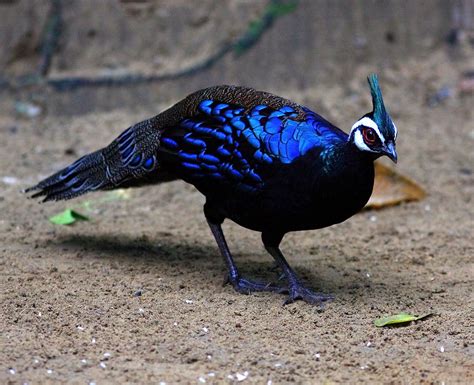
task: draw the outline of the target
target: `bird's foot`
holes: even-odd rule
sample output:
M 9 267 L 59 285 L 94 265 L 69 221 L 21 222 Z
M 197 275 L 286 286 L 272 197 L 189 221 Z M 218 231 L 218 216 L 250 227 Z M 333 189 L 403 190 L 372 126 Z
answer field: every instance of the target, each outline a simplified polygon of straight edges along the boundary
M 278 292 L 276 293 L 288 292 L 287 288 L 277 286 L 270 283 L 264 283 L 252 281 L 239 277 L 231 277 L 227 276 L 223 284 L 231 283 L 235 290 L 240 293 L 245 294 L 249 294 L 253 292 Z
M 289 295 L 288 299 L 284 303 L 284 305 L 292 303 L 299 299 L 311 304 L 316 304 L 322 306 L 325 304 L 323 303 L 334 299 L 333 296 L 322 293 L 318 293 L 306 288 L 299 283 L 295 283 L 290 286 L 289 291 Z

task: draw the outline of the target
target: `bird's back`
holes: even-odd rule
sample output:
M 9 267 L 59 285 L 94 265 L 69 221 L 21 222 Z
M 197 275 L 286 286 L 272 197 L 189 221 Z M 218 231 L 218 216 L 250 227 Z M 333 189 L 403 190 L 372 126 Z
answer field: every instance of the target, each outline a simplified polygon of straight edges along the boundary
M 320 116 L 306 108 L 281 97 L 249 88 L 223 85 L 207 88 L 196 92 L 154 117 L 130 127 L 107 147 L 84 157 L 32 188 L 41 190 L 36 195 L 45 195 L 46 200 L 68 199 L 92 190 L 115 188 L 119 186 L 136 186 L 180 178 L 194 185 L 210 199 L 220 200 L 239 195 L 247 200 L 247 195 L 261 194 L 274 176 L 311 151 L 319 152 L 336 144 L 347 141 L 347 135 Z

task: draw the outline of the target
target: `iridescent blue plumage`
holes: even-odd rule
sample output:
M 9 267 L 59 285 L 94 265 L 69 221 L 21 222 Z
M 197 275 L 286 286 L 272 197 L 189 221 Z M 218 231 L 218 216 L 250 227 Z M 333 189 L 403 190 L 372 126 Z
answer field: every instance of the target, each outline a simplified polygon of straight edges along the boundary
M 199 114 L 192 118 L 187 118 L 180 122 L 177 128 L 164 131 L 161 140 L 167 159 L 173 163 L 175 168 L 185 173 L 187 179 L 206 178 L 239 182 L 235 187 L 247 190 L 261 188 L 263 181 L 260 174 L 263 167 L 276 163 L 289 164 L 309 151 L 316 148 L 322 149 L 347 140 L 347 135 L 313 112 L 304 108 L 304 119 L 298 118 L 298 114 L 292 106 L 285 106 L 275 109 L 263 104 L 246 109 L 238 105 L 207 99 L 200 102 L 197 107 Z
M 44 196 L 45 200 L 68 199 L 94 190 L 159 183 L 180 178 L 194 185 L 205 197 L 204 213 L 228 268 L 228 279 L 237 291 L 247 293 L 253 291 L 288 291 L 288 303 L 300 298 L 311 303 L 319 303 L 332 297 L 306 289 L 289 266 L 279 249 L 280 242 L 286 232 L 322 228 L 345 220 L 361 209 L 368 200 L 372 190 L 374 175 L 373 160 L 382 155 L 387 155 L 396 162 L 397 156 L 395 148 L 396 129 L 383 103 L 382 95 L 375 75 L 369 78 L 374 107 L 373 112 L 366 114 L 353 125 L 349 136 L 317 114 L 306 108 L 283 98 L 248 88 L 228 86 L 217 86 L 195 92 L 167 110 L 150 119 L 130 127 L 108 146 L 81 158 L 68 167 L 45 179 L 31 190 L 40 190 L 32 196 Z M 263 244 L 281 268 L 287 280 L 287 288 L 282 288 L 249 281 L 241 277 L 226 243 L 220 224 L 227 218 L 246 228 L 261 232 Z

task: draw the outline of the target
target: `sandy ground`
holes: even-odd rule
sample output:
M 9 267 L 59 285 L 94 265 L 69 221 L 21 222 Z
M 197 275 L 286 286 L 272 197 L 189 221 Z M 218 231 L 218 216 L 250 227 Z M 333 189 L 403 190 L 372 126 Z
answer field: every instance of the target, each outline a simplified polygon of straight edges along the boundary
M 30 121 L 10 115 L 0 116 L 0 209 L 1 323 L 0 382 L 9 384 L 68 383 L 216 383 L 225 382 L 260 383 L 402 383 L 465 384 L 474 382 L 473 313 L 473 251 L 474 137 L 472 96 L 455 95 L 433 109 L 426 106 L 426 95 L 445 83 L 454 83 L 467 62 L 452 65 L 441 52 L 419 63 L 405 63 L 404 67 L 388 69 L 383 73 L 385 98 L 399 129 L 399 170 L 420 182 L 430 192 L 426 200 L 378 211 L 364 211 L 342 224 L 324 230 L 289 234 L 281 245 L 292 265 L 314 289 L 334 294 L 336 299 L 322 310 L 301 302 L 282 307 L 284 296 L 272 294 L 239 295 L 229 286 L 222 286 L 225 269 L 200 210 L 204 199 L 190 186 L 180 182 L 128 191 L 123 195 L 95 194 L 74 201 L 41 205 L 20 195 L 19 190 L 115 138 L 124 128 L 154 113 L 150 111 L 122 111 L 69 118 L 45 117 Z M 319 87 L 302 95 L 295 89 L 281 93 L 312 106 L 346 129 L 370 104 L 364 78 L 370 69 L 359 68 L 346 89 Z M 271 258 L 266 254 L 256 234 L 227 222 L 224 229 L 239 265 L 246 275 L 274 281 Z M 376 329 L 373 319 L 402 311 L 435 314 L 431 317 L 404 327 Z M 92 218 L 70 227 L 54 226 L 46 218 L 70 206 Z

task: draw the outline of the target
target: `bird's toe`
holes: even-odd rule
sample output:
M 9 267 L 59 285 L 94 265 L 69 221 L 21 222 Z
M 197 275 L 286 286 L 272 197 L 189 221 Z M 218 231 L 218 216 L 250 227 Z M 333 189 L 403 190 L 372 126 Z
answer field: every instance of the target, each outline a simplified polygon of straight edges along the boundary
M 273 292 L 282 293 L 289 290 L 286 288 L 274 285 L 271 283 L 265 283 L 248 280 L 244 278 L 239 277 L 234 279 L 228 276 L 226 282 L 230 282 L 233 286 L 236 291 L 243 294 L 249 294 L 253 292 Z
M 302 300 L 307 303 L 319 305 L 319 306 L 323 307 L 325 302 L 333 300 L 335 298 L 331 295 L 315 292 L 300 285 L 297 284 L 290 287 L 289 291 L 289 295 L 287 299 L 284 303 L 284 305 L 292 303 L 298 300 Z

